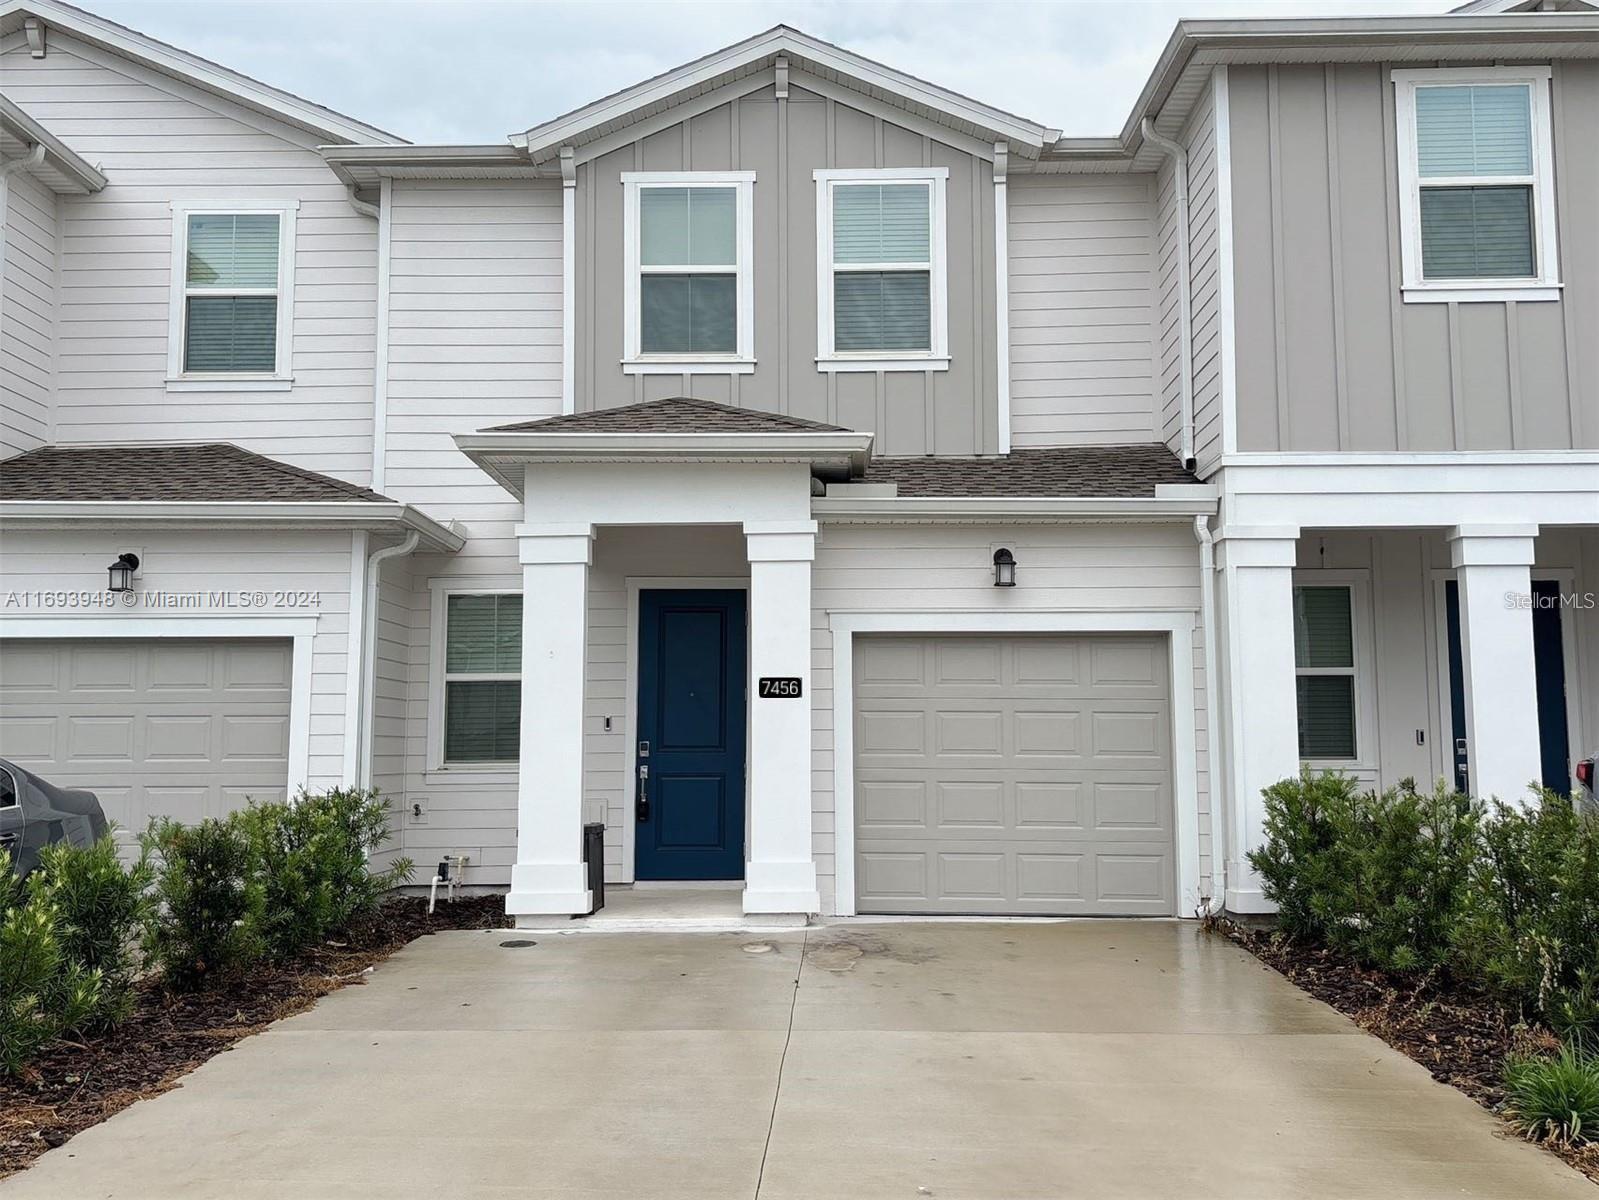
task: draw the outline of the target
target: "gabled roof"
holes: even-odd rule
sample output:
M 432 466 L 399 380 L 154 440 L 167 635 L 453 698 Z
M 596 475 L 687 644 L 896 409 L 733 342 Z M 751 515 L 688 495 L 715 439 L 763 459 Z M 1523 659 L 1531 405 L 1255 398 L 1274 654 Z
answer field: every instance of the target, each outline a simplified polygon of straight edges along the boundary
M 42 447 L 0 462 L 0 501 L 68 501 L 363 502 L 386 504 L 394 501 L 366 488 L 254 453 L 228 443 L 203 444 L 72 447 Z
M 527 422 L 498 426 L 482 432 L 609 433 L 732 433 L 847 432 L 840 427 L 784 415 L 734 407 L 696 398 L 678 397 L 545 418 Z
M 0 37 L 21 30 L 29 17 L 35 18 L 45 27 L 45 54 L 49 54 L 49 29 L 60 29 L 75 38 L 317 135 L 326 142 L 377 144 L 404 142 L 393 134 L 267 84 L 79 8 L 54 0 L 0 0 Z
M 1450 10 L 1451 14 L 1469 15 L 1474 14 L 1499 14 L 1529 12 L 1576 12 L 1599 11 L 1599 5 L 1586 0 L 1471 0 Z
M 21 168 L 54 193 L 80 195 L 98 192 L 106 186 L 106 179 L 101 172 L 60 141 L 43 126 L 4 95 L 0 93 L 0 158 L 8 164 L 19 159 L 26 160 L 26 165 Z
M 512 145 L 526 149 L 535 163 L 557 156 L 562 146 L 577 147 L 698 96 L 774 66 L 781 57 L 793 67 L 980 140 L 1008 142 L 1013 153 L 1030 159 L 1059 137 L 1059 131 L 938 86 L 783 25 L 778 26 L 584 106 L 511 138 Z

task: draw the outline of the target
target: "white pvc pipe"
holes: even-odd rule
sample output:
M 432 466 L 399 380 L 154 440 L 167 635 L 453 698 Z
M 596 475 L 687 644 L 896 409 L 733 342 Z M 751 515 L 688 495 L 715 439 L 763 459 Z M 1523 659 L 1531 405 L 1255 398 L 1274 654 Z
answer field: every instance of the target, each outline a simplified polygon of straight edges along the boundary
M 1218 656 L 1214 598 L 1215 582 L 1214 541 L 1208 516 L 1195 515 L 1194 532 L 1199 544 L 1201 621 L 1204 661 L 1204 694 L 1207 713 L 1206 726 L 1206 745 L 1212 860 L 1210 911 L 1215 914 L 1224 910 L 1226 893 L 1225 881 L 1227 852 L 1225 826 L 1222 820 L 1222 798 L 1217 664 Z

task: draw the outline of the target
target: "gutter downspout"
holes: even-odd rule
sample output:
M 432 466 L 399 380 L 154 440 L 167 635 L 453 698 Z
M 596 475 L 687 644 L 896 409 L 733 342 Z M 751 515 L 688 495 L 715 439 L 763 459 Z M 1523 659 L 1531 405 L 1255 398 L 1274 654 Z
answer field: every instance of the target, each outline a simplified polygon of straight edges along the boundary
M 28 171 L 42 163 L 46 153 L 46 146 L 42 143 L 33 143 L 26 155 L 0 164 L 0 179 L 7 178 L 12 174 L 21 171 Z
M 410 530 L 401 542 L 372 552 L 366 559 L 364 567 L 365 602 L 362 607 L 358 669 L 360 673 L 356 757 L 354 786 L 365 790 L 372 785 L 375 733 L 375 670 L 381 564 L 388 559 L 411 555 L 420 543 L 420 531 Z
M 1207 713 L 1206 736 L 1207 771 L 1211 834 L 1212 879 L 1209 912 L 1217 915 L 1225 910 L 1227 858 L 1225 828 L 1221 821 L 1221 769 L 1220 758 L 1218 652 L 1215 624 L 1215 564 L 1214 541 L 1208 515 L 1196 515 L 1192 526 L 1199 545 L 1201 619 L 1204 662 L 1204 696 Z M 1217 836 L 1218 827 L 1222 830 L 1222 837 Z
M 1194 430 L 1192 296 L 1190 231 L 1190 206 L 1187 151 L 1180 143 L 1159 133 L 1150 117 L 1142 119 L 1141 129 L 1144 139 L 1165 153 L 1173 161 L 1178 227 L 1178 270 L 1181 414 L 1180 419 L 1180 456 L 1187 470 L 1194 470 Z

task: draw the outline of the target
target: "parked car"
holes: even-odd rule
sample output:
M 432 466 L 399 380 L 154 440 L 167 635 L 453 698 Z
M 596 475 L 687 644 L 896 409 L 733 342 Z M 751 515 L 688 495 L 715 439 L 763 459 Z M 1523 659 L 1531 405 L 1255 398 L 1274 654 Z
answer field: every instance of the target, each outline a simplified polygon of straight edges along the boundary
M 1599 810 L 1599 796 L 1596 796 L 1596 767 L 1599 767 L 1599 754 L 1579 761 L 1576 765 L 1574 773 L 1578 784 L 1576 799 L 1583 805 L 1590 809 Z
M 0 759 L 0 848 L 9 854 L 17 875 L 25 875 L 37 867 L 39 852 L 45 846 L 59 841 L 81 846 L 89 846 L 107 832 L 108 824 L 97 796 L 89 790 L 60 788 L 7 760 Z

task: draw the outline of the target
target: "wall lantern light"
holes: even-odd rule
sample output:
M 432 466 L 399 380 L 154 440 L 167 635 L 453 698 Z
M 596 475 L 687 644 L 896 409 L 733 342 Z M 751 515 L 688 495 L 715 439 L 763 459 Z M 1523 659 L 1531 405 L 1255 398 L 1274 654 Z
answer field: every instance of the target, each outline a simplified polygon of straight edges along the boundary
M 140 559 L 136 554 L 124 552 L 109 567 L 109 590 L 117 593 L 133 591 L 134 574 L 140 565 Z
M 1012 552 L 1006 548 L 1000 548 L 993 554 L 994 578 L 994 586 L 999 587 L 1014 587 L 1016 583 L 1016 560 Z

